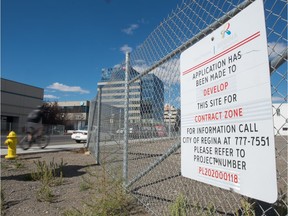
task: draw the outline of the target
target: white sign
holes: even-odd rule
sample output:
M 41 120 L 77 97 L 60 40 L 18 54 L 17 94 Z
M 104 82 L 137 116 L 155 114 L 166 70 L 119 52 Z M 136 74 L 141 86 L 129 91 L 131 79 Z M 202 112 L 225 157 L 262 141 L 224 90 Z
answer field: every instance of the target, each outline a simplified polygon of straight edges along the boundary
M 182 53 L 180 58 L 181 76 L 181 170 L 183 176 L 236 192 L 256 199 L 271 203 L 277 201 L 277 189 L 275 155 L 269 67 L 266 36 L 263 4 L 262 0 L 257 0 L 222 26 Z

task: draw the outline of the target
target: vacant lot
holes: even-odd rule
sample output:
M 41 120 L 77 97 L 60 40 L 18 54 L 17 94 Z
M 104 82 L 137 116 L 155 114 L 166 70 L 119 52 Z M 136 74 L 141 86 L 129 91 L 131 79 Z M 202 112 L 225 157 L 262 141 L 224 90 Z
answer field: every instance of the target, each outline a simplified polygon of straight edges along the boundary
M 93 156 L 84 154 L 84 150 L 80 149 L 76 151 L 65 151 L 53 153 L 45 153 L 21 155 L 15 160 L 7 160 L 1 157 L 1 201 L 2 215 L 27 215 L 31 216 L 48 215 L 89 215 L 94 214 L 131 215 L 148 215 L 143 208 L 124 192 L 119 186 L 121 183 L 113 180 L 103 170 L 103 165 L 99 166 L 95 165 L 95 160 Z

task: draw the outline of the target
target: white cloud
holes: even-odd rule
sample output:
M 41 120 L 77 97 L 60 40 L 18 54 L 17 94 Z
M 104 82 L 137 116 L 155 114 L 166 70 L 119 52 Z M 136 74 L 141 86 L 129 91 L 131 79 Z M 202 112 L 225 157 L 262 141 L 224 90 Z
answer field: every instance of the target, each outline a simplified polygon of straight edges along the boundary
M 123 65 L 119 64 L 117 64 L 112 67 L 114 68 L 119 68 Z
M 59 97 L 52 95 L 44 95 L 44 99 L 59 99 Z
M 285 43 L 269 42 L 268 45 L 268 50 L 269 58 L 272 59 L 276 57 L 276 56 L 281 54 L 286 48 L 287 50 L 287 47 Z
M 69 86 L 56 82 L 46 88 L 51 89 L 52 89 L 65 92 L 77 92 L 82 94 L 91 93 L 87 90 L 85 90 L 78 86 Z
M 175 58 L 170 60 L 153 70 L 152 74 L 153 73 L 162 80 L 165 85 L 176 84 L 178 84 L 180 81 L 180 71 L 179 73 L 180 62 L 179 58 Z M 133 65 L 133 68 L 137 71 L 141 73 L 150 68 L 149 67 L 143 60 L 135 60 L 135 65 Z
M 284 102 L 285 100 L 285 98 L 284 97 L 280 97 L 274 96 L 272 97 L 272 101 L 273 103 L 280 102 Z
M 129 35 L 132 35 L 134 33 L 134 29 L 135 30 L 140 27 L 139 26 L 138 24 L 131 24 L 128 28 L 122 29 L 123 32 Z
M 155 75 L 163 82 L 164 86 L 164 98 L 166 103 L 174 105 L 176 107 L 180 107 L 180 59 L 178 58 L 173 58 L 164 63 L 160 66 L 150 72 L 150 73 Z M 132 66 L 137 72 L 142 73 L 151 67 L 151 65 L 149 65 L 142 59 L 137 59 L 133 61 Z
M 132 50 L 132 48 L 130 47 L 126 44 L 124 45 L 120 48 L 120 52 L 121 50 L 125 55 L 125 53 L 133 51 Z

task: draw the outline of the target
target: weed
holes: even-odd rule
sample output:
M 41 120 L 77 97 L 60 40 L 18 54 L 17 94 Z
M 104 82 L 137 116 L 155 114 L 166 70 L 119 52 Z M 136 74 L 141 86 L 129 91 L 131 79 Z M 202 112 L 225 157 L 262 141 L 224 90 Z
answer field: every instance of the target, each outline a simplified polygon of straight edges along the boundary
M 31 172 L 31 176 L 34 181 L 38 181 L 39 180 L 43 182 L 44 184 L 48 184 L 53 178 L 52 171 L 47 165 L 45 161 L 41 162 L 42 161 L 36 161 L 38 162 L 33 162 L 35 163 L 37 167 L 37 171 L 32 173 Z
M 57 178 L 54 177 L 53 185 L 54 184 L 56 186 L 62 185 L 64 181 L 63 178 L 63 172 L 60 172 L 59 177 Z
M 15 164 L 14 164 L 16 169 L 21 168 L 25 167 L 24 166 L 24 165 L 21 161 L 17 160 L 15 160 Z
M 53 202 L 55 197 L 53 193 L 52 192 L 51 188 L 47 185 L 42 185 L 38 192 L 37 191 L 37 196 L 36 196 L 38 201 L 42 202 L 44 201 L 49 202 Z
M 206 210 L 205 215 L 210 216 L 212 216 L 216 214 L 216 209 L 213 203 L 209 203 L 207 207 L 207 212 Z
M 84 209 L 84 211 L 82 212 L 77 209 L 73 207 L 73 209 L 66 210 L 60 215 L 65 216 L 92 216 L 96 215 L 94 214 L 90 211 L 88 210 L 90 209 Z
M 97 176 L 96 181 L 96 186 L 101 184 L 101 187 L 96 187 L 97 197 L 94 198 L 96 202 L 91 204 L 87 204 L 91 210 L 92 210 L 93 214 L 101 216 L 110 215 L 117 215 L 121 214 L 124 215 L 128 215 L 128 213 L 127 208 L 131 201 L 131 199 L 126 193 L 126 192 L 122 186 L 123 183 L 121 179 L 119 180 L 114 179 L 106 172 L 105 165 L 102 170 L 101 178 Z
M 62 213 L 63 216 L 81 216 L 86 214 L 82 214 L 79 210 L 75 209 L 71 209 L 73 210 L 67 210 Z
M 287 196 L 285 192 L 282 192 L 284 191 L 280 189 L 279 198 L 280 198 L 282 199 L 278 199 L 278 200 L 275 205 L 275 209 L 276 208 L 278 213 L 281 215 L 287 215 L 288 209 L 287 210 L 287 205 L 284 200 L 287 200 Z
M 173 204 L 169 206 L 169 211 L 171 216 L 186 216 L 188 212 L 188 203 L 185 197 L 181 194 L 176 198 L 176 199 L 174 203 Z
M 1 162 L 1 169 L 12 169 L 10 168 L 15 169 L 24 168 L 24 164 L 20 161 L 22 160 L 16 159 L 15 160 L 7 161 L 9 163 Z
M 241 209 L 237 211 L 236 215 L 239 216 L 237 215 L 241 216 L 239 215 L 244 216 L 254 216 L 256 215 L 255 212 L 253 205 L 254 204 L 249 203 L 252 201 L 241 200 Z
M 193 208 L 196 212 L 197 216 L 198 215 L 201 213 L 202 213 L 203 210 L 199 202 L 200 201 L 198 201 L 194 203 Z
M 80 191 L 85 191 L 93 188 L 93 183 L 90 179 L 85 177 L 84 175 L 82 178 L 82 182 L 80 184 Z M 90 177 L 93 176 L 95 176 L 95 174 L 91 172 L 91 169 L 90 171 L 87 167 L 85 170 L 86 170 L 86 173 L 88 173 Z
M 112 215 L 129 215 L 129 210 L 133 209 L 133 204 L 134 200 L 128 195 L 123 187 L 122 188 L 123 183 L 121 179 L 119 180 L 114 179 L 107 173 L 105 169 L 105 165 L 104 165 L 101 173 L 97 172 L 93 172 L 90 168 L 86 170 L 88 177 L 84 178 L 82 183 L 80 186 L 80 190 L 84 190 L 93 189 L 91 192 L 93 196 L 90 202 L 85 204 L 84 202 L 85 206 L 82 212 L 76 209 L 68 210 L 65 212 L 65 216 L 91 215 L 103 216 Z
M 86 182 L 87 181 L 83 181 L 82 183 L 81 181 L 80 187 L 80 191 L 86 191 L 92 188 L 92 185 L 91 184 Z
M 63 168 L 66 164 L 63 163 L 63 159 L 61 159 L 61 163 L 59 164 L 55 163 L 53 158 L 52 162 L 49 163 L 49 165 L 44 161 L 33 161 L 36 166 L 36 171 L 30 174 L 32 180 L 41 182 L 41 187 L 37 192 L 37 200 L 42 202 L 44 201 L 49 202 L 53 202 L 55 198 L 54 194 L 53 194 L 51 189 L 50 186 L 53 185 L 55 186 L 63 184 L 63 171 L 62 173 Z
M 62 173 L 63 168 L 66 164 L 63 163 L 63 159 L 62 159 L 60 164 L 55 163 L 53 157 L 52 163 L 51 161 L 49 165 L 44 161 L 34 161 L 34 163 L 36 166 L 36 172 L 31 173 L 31 176 L 32 180 L 37 181 L 37 180 L 41 181 L 44 185 L 50 185 L 54 184 L 58 185 L 63 183 L 63 171 Z M 56 177 L 60 177 L 60 179 L 56 180 Z

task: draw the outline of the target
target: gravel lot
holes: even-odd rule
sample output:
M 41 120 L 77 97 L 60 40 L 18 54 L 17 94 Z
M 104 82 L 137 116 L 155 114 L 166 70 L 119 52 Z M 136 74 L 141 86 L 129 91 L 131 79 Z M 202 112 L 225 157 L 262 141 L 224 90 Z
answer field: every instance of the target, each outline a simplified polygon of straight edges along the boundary
M 27 215 L 31 216 L 48 215 L 85 215 L 89 215 L 88 212 L 91 212 L 91 207 L 87 207 L 87 203 L 94 205 L 99 200 L 101 188 L 105 182 L 106 176 L 103 171 L 103 166 L 99 166 L 95 164 L 95 160 L 93 156 L 85 153 L 83 149 L 72 151 L 65 151 L 50 153 L 41 153 L 20 155 L 16 160 L 8 160 L 1 157 L 1 183 L 2 211 L 1 215 L 19 215 L 23 216 Z M 41 190 L 43 187 L 43 182 L 39 180 L 31 179 L 31 173 L 37 173 L 39 166 L 39 162 L 56 165 L 59 167 L 64 164 L 62 169 L 63 177 L 57 177 L 57 182 L 49 186 L 51 197 L 50 201 L 45 200 L 46 191 Z M 143 207 L 134 201 L 129 199 L 129 204 L 124 207 L 128 215 L 148 215 Z M 109 191 L 122 191 L 114 185 L 109 184 Z M 116 215 L 124 215 L 123 211 Z

